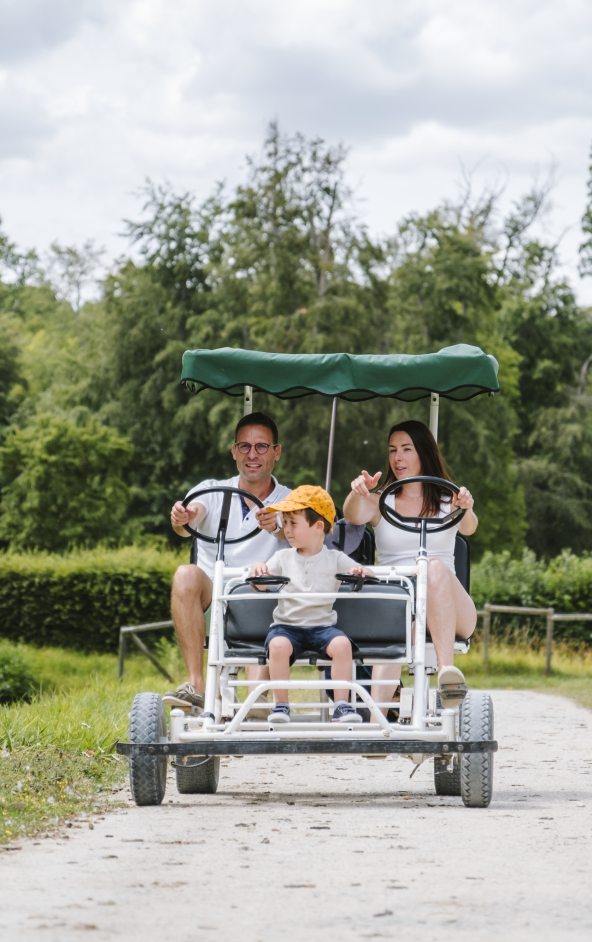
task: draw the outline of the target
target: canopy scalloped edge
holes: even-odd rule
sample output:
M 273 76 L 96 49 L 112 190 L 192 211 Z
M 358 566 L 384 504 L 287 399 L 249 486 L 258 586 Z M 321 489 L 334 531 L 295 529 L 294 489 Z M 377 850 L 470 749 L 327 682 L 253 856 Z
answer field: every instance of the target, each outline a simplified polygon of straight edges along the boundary
M 497 361 L 477 347 L 461 344 L 431 354 L 417 355 L 285 354 L 276 354 L 230 348 L 188 351 L 183 355 L 182 387 L 197 393 L 207 388 L 238 397 L 243 395 L 245 385 L 281 399 L 294 399 L 316 394 L 353 401 L 362 401 L 374 398 L 393 398 L 410 402 L 425 398 L 434 392 L 445 398 L 465 401 L 484 393 L 492 394 L 499 391 Z

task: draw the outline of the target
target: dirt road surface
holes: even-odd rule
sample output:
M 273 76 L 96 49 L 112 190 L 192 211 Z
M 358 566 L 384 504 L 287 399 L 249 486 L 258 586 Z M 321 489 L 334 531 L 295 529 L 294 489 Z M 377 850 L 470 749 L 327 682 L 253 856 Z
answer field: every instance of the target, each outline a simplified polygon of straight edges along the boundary
M 92 823 L 78 820 L 60 836 L 20 843 L 21 849 L 0 853 L 0 938 L 5 942 L 77 942 L 81 939 L 204 942 L 327 942 L 363 939 L 447 940 L 591 940 L 592 928 L 592 714 L 565 699 L 518 691 L 493 692 L 499 750 L 496 759 L 494 801 L 488 810 L 463 808 L 460 798 L 436 798 L 433 788 L 433 764 L 427 761 L 410 780 L 410 760 L 318 757 L 229 759 L 223 762 L 219 792 L 212 796 L 178 796 L 172 775 L 162 807 L 136 809 L 125 790 L 117 795 L 124 805 Z

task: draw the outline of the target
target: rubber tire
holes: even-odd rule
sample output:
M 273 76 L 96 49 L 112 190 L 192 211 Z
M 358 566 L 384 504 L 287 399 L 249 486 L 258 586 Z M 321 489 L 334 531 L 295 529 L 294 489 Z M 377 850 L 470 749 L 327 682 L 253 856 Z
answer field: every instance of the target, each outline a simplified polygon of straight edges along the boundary
M 448 770 L 450 759 L 440 757 L 436 756 L 434 760 L 434 782 L 436 794 L 442 796 L 457 797 L 461 797 L 460 770 L 460 764 L 457 755 L 453 760 L 453 768 L 452 773 Z M 439 694 L 436 694 L 436 710 L 441 709 L 442 705 Z
M 491 802 L 493 787 L 493 753 L 460 754 L 460 772 L 461 794 L 465 807 L 487 808 Z M 460 740 L 464 742 L 494 740 L 494 728 L 493 705 L 489 694 L 479 691 L 469 691 L 461 704 L 459 721 L 460 727 Z
M 129 775 L 132 798 L 138 806 L 161 805 L 166 790 L 167 760 L 166 756 L 145 756 L 129 757 Z M 162 738 L 167 736 L 167 730 L 165 710 L 160 694 L 144 692 L 135 696 L 130 715 L 130 730 L 129 739 L 130 743 L 159 743 Z
M 453 770 L 449 772 L 449 767 L 450 759 L 446 759 L 436 756 L 434 760 L 434 781 L 436 794 L 440 796 L 446 796 L 461 797 L 460 764 L 456 756 L 453 760 Z
M 217 791 L 219 779 L 220 761 L 220 756 L 204 757 L 188 757 L 188 763 L 193 762 L 197 764 L 183 766 L 175 765 L 177 789 L 180 794 L 213 794 Z

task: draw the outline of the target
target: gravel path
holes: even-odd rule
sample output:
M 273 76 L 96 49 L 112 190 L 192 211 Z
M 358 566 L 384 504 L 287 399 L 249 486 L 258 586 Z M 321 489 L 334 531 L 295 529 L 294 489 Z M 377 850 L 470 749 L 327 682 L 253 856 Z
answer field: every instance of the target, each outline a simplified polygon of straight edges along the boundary
M 432 762 L 425 762 L 411 780 L 409 760 L 324 757 L 230 759 L 223 762 L 219 792 L 213 796 L 178 796 L 172 776 L 163 807 L 138 809 L 131 804 L 94 821 L 94 830 L 79 820 L 60 837 L 22 843 L 22 850 L 0 853 L 0 936 L 4 942 L 98 939 L 245 942 L 327 942 L 377 938 L 447 942 L 460 939 L 587 940 L 592 939 L 592 714 L 565 699 L 518 691 L 494 691 L 496 735 L 501 747 L 496 759 L 494 800 L 489 810 L 465 809 L 459 799 L 434 796 Z

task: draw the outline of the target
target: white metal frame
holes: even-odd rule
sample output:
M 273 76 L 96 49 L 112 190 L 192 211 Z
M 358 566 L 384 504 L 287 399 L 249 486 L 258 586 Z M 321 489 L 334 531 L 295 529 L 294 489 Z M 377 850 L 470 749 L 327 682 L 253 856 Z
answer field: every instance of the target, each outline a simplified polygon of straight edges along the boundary
M 352 703 L 369 708 L 373 722 L 361 724 L 336 724 L 322 718 L 327 715 L 327 701 L 289 704 L 294 711 L 320 709 L 321 714 L 294 715 L 291 723 L 274 725 L 267 721 L 246 720 L 248 713 L 262 693 L 275 688 L 325 691 L 336 686 L 336 680 L 245 681 L 236 679 L 239 668 L 259 662 L 254 658 L 225 658 L 224 615 L 228 601 L 256 601 L 260 596 L 249 588 L 245 593 L 230 595 L 230 591 L 245 581 L 250 569 L 226 567 L 223 560 L 217 560 L 214 569 L 212 608 L 204 712 L 197 716 L 178 708 L 171 710 L 170 741 L 174 743 L 195 743 L 197 755 L 200 743 L 219 740 L 229 742 L 279 740 L 378 740 L 389 739 L 441 742 L 456 741 L 456 709 L 435 710 L 429 696 L 429 675 L 436 667 L 433 645 L 426 642 L 427 556 L 420 551 L 415 567 L 374 566 L 373 571 L 385 585 L 400 584 L 406 588 L 406 652 L 401 658 L 364 658 L 364 664 L 407 663 L 414 674 L 413 688 L 407 688 L 399 722 L 389 724 L 379 707 L 391 705 L 373 700 L 367 686 L 392 685 L 392 681 L 357 681 L 354 674 L 350 682 L 339 681 L 339 685 L 351 691 Z M 355 605 L 368 596 L 362 593 L 310 593 L 311 600 L 339 600 Z M 296 597 L 285 589 L 280 593 L 266 593 L 266 600 Z M 249 692 L 243 704 L 236 697 L 236 687 L 249 687 Z M 468 651 L 468 644 L 455 644 L 455 650 L 459 653 Z M 318 658 L 317 665 L 331 665 L 329 659 Z M 415 631 L 412 637 L 412 615 L 415 614 Z M 380 592 L 372 593 L 372 599 L 381 598 Z M 415 594 L 411 576 L 417 579 Z M 393 601 L 392 593 L 381 596 Z M 295 663 L 309 665 L 307 659 Z

